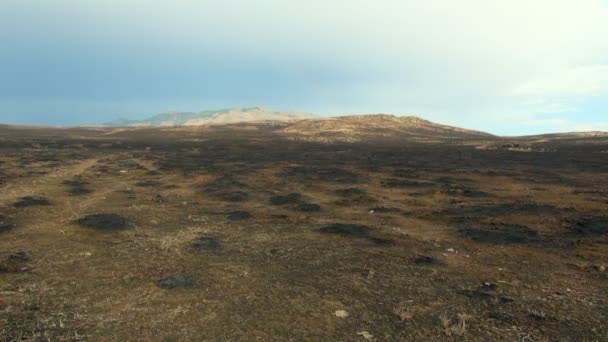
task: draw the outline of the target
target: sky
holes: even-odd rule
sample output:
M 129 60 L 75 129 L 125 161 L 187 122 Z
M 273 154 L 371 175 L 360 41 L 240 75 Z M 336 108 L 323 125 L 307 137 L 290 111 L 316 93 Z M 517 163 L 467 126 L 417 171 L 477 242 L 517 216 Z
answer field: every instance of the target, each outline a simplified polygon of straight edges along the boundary
M 0 5 L 0 123 L 75 125 L 98 123 L 120 118 L 141 119 L 166 111 L 196 111 L 225 108 L 262 106 L 280 110 L 306 111 L 326 116 L 371 113 L 416 115 L 432 121 L 507 135 L 608 129 L 608 0 L 240 0 L 1 0 Z

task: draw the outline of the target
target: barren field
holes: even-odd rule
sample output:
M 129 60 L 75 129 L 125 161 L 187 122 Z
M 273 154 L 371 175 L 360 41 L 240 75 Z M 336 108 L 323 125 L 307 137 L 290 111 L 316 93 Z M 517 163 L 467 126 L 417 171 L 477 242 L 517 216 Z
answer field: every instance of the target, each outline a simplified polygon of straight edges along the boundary
M 608 341 L 608 137 L 500 139 L 485 136 L 427 140 L 360 139 L 351 141 L 308 138 L 276 131 L 277 127 L 232 126 L 209 128 L 69 129 L 0 127 L 0 340 L 191 341 Z

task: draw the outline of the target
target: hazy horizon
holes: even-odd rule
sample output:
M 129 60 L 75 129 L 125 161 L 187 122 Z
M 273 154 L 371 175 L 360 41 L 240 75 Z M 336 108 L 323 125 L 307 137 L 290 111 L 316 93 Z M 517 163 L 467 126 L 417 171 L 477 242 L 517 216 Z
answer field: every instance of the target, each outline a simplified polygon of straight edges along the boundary
M 418 116 L 434 122 L 489 132 L 499 136 L 578 131 L 608 131 L 608 10 L 607 0 L 490 2 L 478 0 L 440 1 L 384 0 L 372 2 L 336 0 L 292 1 L 265 0 L 253 2 L 232 0 L 222 2 L 181 0 L 170 2 L 136 0 L 44 1 L 5 0 L 0 7 L 0 41 L 4 49 L 0 57 L 0 124 L 78 125 L 100 123 L 122 118 L 142 119 L 167 111 L 193 111 L 261 106 L 277 110 L 303 111 L 324 116 L 380 113 Z

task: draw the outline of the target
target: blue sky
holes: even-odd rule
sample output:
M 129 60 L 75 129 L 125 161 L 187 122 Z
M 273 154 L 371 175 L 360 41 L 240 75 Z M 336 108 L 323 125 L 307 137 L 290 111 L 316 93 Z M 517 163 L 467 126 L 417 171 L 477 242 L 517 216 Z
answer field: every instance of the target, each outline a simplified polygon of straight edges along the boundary
M 367 113 L 389 113 L 420 116 L 433 121 L 508 135 L 563 131 L 608 130 L 608 2 L 604 0 L 523 0 L 501 1 L 475 0 L 305 0 L 227 0 L 223 1 L 187 0 L 160 1 L 152 0 L 2 0 L 0 6 L 0 123 L 68 125 L 103 122 L 120 117 L 141 119 L 167 110 L 194 111 L 219 108 L 260 106 L 328 115 Z

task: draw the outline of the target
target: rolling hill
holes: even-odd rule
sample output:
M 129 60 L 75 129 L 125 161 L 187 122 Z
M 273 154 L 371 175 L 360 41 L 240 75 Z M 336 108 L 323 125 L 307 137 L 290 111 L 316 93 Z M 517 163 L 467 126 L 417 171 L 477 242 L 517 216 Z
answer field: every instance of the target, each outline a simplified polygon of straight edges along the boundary
M 315 118 L 314 114 L 286 111 L 276 111 L 265 108 L 257 107 L 250 108 L 237 108 L 217 110 L 213 110 L 197 112 L 170 112 L 161 114 L 142 120 L 134 120 L 120 119 L 101 125 L 108 127 L 124 127 L 128 126 L 133 127 L 145 126 L 152 127 L 183 126 L 218 125 L 243 122 L 266 121 L 285 121 Z

